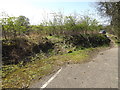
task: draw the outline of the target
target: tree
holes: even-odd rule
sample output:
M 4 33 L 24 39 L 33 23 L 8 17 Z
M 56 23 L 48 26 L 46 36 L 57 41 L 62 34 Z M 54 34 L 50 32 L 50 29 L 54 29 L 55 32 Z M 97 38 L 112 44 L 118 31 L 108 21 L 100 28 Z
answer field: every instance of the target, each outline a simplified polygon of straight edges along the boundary
M 24 32 L 27 31 L 28 28 L 30 23 L 29 24 L 29 19 L 27 17 L 23 16 L 19 16 L 19 18 L 18 16 L 15 22 L 15 27 L 17 31 L 18 29 L 19 35 Z
M 67 30 L 72 30 L 73 32 L 76 31 L 76 27 L 75 29 L 76 25 L 76 18 L 75 18 L 72 16 L 66 16 L 65 19 L 65 26 Z
M 81 23 L 83 27 L 84 31 L 83 29 L 85 35 L 86 33 L 87 35 L 87 31 L 89 30 L 90 21 L 90 17 L 88 16 L 83 16 L 85 17 L 81 18 Z
M 52 18 L 53 19 L 49 20 L 48 24 L 49 28 L 49 30 L 52 34 L 56 34 L 56 35 L 61 33 L 63 29 L 63 25 L 64 21 L 63 23 L 64 19 L 63 20 L 64 16 L 63 17 L 62 12 L 56 12 L 58 13 L 54 12 L 50 14 L 52 14 Z
M 2 26 L 2 34 L 4 38 L 4 39 L 9 40 L 7 39 L 15 38 L 19 33 L 19 35 L 28 29 L 29 25 L 29 19 L 24 16 L 15 17 L 11 17 L 5 13 L 3 13 L 0 19 L 0 23 Z
M 10 16 L 2 18 L 0 20 L 2 22 L 0 22 L 2 26 L 2 33 L 5 39 L 9 39 L 12 38 L 12 35 L 14 38 L 16 33 L 15 32 L 14 25 L 15 17 L 8 17 Z
M 16 32 L 14 24 L 16 17 L 10 17 L 8 18 L 7 19 L 7 28 L 9 35 L 9 36 L 13 36 L 15 39 L 16 35 Z
M 92 33 L 93 33 L 93 31 L 99 32 L 97 31 L 100 29 L 98 23 L 99 22 L 95 19 L 92 20 L 91 18 L 89 28 Z
M 109 17 L 111 21 L 111 25 L 114 29 L 114 31 L 118 36 L 120 39 L 120 22 L 119 24 L 120 20 L 120 1 L 118 2 L 98 2 L 97 5 L 97 9 L 101 14 L 102 15 Z

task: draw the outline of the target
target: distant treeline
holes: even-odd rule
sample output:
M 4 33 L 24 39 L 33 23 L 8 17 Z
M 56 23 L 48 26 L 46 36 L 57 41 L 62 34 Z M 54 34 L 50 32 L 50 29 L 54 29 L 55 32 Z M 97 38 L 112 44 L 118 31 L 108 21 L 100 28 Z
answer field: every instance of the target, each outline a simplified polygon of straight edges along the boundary
M 53 16 L 51 20 L 46 20 L 46 21 L 44 20 L 41 24 L 37 25 L 30 25 L 29 18 L 28 18 L 24 16 L 15 17 L 11 17 L 5 14 L 4 13 L 1 19 L 0 17 L 0 22 L 2 26 L 2 31 L 3 39 L 10 40 L 8 39 L 14 38 L 20 36 L 22 36 L 24 34 L 29 34 L 29 32 L 33 32 L 35 31 L 47 34 L 54 35 L 68 34 L 79 33 L 77 32 L 85 34 L 89 33 L 93 33 L 97 32 L 101 29 L 103 29 L 103 26 L 98 24 L 99 23 L 96 19 L 92 19 L 88 16 L 73 15 L 65 16 L 61 14 L 63 13 L 59 12 L 57 13 L 53 13 Z

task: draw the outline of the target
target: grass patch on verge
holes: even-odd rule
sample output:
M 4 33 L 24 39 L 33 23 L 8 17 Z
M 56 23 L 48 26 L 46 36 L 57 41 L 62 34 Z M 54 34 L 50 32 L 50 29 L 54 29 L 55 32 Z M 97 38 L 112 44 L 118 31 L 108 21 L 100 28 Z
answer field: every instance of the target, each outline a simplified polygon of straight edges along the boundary
M 13 72 L 9 74 L 4 78 L 3 77 L 2 87 L 5 88 L 25 88 L 29 87 L 30 83 L 36 79 L 40 79 L 45 76 L 51 73 L 56 69 L 66 64 L 75 63 L 73 64 L 80 63 L 81 63 L 88 60 L 90 57 L 90 53 L 96 50 L 95 48 L 90 48 L 88 49 L 81 50 L 75 51 L 74 51 L 71 53 L 69 53 L 61 55 L 52 56 L 46 59 L 37 60 L 32 62 L 27 63 L 26 65 L 20 68 L 18 68 Z

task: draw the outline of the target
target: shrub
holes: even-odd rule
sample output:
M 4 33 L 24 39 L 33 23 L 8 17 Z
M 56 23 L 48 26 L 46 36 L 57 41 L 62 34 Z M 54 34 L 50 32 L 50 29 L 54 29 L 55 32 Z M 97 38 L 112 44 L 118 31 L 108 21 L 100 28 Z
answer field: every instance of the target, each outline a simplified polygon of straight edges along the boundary
M 82 47 L 88 48 L 89 47 L 95 47 L 99 46 L 108 45 L 110 44 L 110 39 L 105 36 L 106 35 L 94 34 L 82 34 L 84 35 L 81 34 L 79 35 L 75 35 L 65 36 L 64 39 L 66 44 L 72 44 L 73 46 Z

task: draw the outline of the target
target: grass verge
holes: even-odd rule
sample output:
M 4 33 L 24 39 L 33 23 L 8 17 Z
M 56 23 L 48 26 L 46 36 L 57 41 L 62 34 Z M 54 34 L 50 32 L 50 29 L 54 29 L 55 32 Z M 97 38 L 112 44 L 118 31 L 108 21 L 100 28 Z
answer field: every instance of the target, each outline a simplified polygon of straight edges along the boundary
M 5 77 L 3 79 L 2 84 L 2 88 L 28 88 L 32 81 L 34 81 L 36 79 L 40 79 L 45 76 L 51 73 L 58 68 L 66 64 L 75 63 L 73 64 L 78 63 L 82 63 L 88 61 L 91 56 L 92 56 L 91 53 L 95 52 L 99 49 L 102 49 L 100 48 L 91 48 L 82 50 L 74 51 L 71 53 L 69 53 L 61 55 L 52 56 L 46 59 L 37 60 L 32 62 L 27 63 L 26 65 L 20 68 L 21 67 L 15 67 L 17 68 L 13 72 L 9 74 Z

